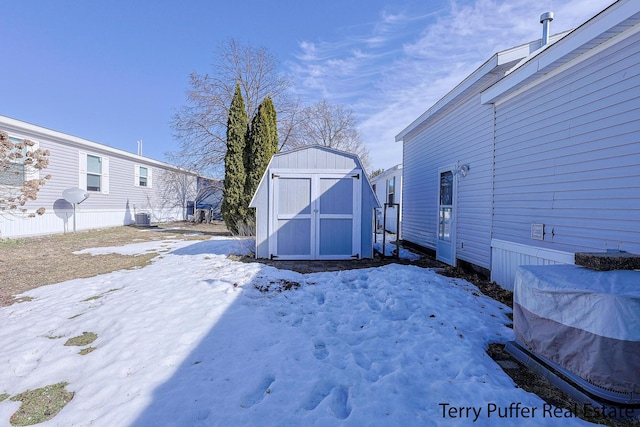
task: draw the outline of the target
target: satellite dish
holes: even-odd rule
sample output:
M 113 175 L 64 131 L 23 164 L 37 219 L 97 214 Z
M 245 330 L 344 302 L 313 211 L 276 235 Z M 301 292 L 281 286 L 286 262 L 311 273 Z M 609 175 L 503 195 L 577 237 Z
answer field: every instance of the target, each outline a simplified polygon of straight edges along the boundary
M 70 188 L 63 191 L 62 194 L 63 198 L 70 203 L 74 204 L 78 204 L 83 202 L 89 197 L 89 193 L 83 189 L 77 188 Z
M 88 192 L 82 189 L 78 188 L 70 188 L 63 191 L 62 195 L 64 199 L 73 205 L 73 213 L 74 211 L 73 220 L 73 231 L 75 235 L 76 229 L 76 205 L 81 203 L 86 200 L 89 196 Z

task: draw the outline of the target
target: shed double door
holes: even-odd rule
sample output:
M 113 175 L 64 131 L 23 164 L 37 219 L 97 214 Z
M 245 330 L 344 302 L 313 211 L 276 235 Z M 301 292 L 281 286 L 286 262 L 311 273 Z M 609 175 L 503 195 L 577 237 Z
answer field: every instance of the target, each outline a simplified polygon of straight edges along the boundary
M 347 173 L 318 173 L 314 174 L 272 173 L 271 178 L 272 199 L 271 228 L 274 232 L 270 239 L 270 253 L 273 258 L 282 259 L 350 259 L 359 257 L 360 240 L 361 172 L 353 171 Z

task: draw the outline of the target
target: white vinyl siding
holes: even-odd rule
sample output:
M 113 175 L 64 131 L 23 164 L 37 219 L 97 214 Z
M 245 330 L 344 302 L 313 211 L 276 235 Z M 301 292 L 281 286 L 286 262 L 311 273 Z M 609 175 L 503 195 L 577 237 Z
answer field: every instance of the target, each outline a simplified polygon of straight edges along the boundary
M 458 176 L 456 232 L 456 248 L 457 258 L 486 268 L 490 267 L 491 187 L 493 127 L 493 106 L 481 105 L 477 91 L 438 119 L 434 119 L 430 125 L 416 134 L 405 137 L 403 146 L 402 217 L 402 239 L 435 250 L 438 213 L 439 168 L 451 164 L 469 164 L 470 169 L 466 177 Z
M 549 79 L 514 98 L 496 105 L 494 238 L 506 241 L 563 251 L 603 251 L 609 249 L 640 253 L 640 129 L 640 35 L 636 34 L 628 39 Z M 531 223 L 545 224 L 544 241 L 531 240 Z

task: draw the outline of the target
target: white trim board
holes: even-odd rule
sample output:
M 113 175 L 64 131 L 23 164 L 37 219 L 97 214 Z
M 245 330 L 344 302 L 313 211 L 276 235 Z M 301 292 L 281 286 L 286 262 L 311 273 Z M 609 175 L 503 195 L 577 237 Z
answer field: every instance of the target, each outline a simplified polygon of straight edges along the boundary
M 545 259 L 556 262 L 568 264 L 575 264 L 575 257 L 574 253 L 544 248 L 496 239 L 491 239 L 491 248 L 501 249 L 507 251 L 513 252 L 529 256 Z

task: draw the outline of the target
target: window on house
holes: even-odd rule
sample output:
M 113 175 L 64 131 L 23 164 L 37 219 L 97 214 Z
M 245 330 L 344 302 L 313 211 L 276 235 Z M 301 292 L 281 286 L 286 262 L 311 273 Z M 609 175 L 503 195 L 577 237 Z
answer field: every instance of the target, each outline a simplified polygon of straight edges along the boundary
M 392 205 L 395 201 L 395 177 L 390 178 L 392 179 L 387 180 L 387 202 Z
M 152 188 L 152 169 L 150 168 L 138 165 L 135 165 L 134 170 L 134 185 L 137 187 L 143 187 Z
M 79 176 L 78 187 L 91 192 L 100 193 L 105 195 L 109 194 L 109 173 L 110 169 L 109 164 L 109 157 L 96 154 L 91 154 L 83 151 L 79 151 Z
M 27 146 L 24 146 L 21 150 L 18 148 L 14 148 L 6 154 L 9 159 L 10 160 L 1 166 L 0 167 L 0 185 L 11 186 L 15 186 L 19 187 L 23 185 L 25 181 L 25 166 L 24 162 L 27 150 Z M 17 145 L 23 141 L 17 138 L 9 137 L 10 142 Z
M 145 167 L 140 167 L 139 170 L 139 186 L 143 187 L 147 187 L 148 169 Z
M 97 156 L 87 154 L 87 159 L 86 189 L 89 191 L 102 192 L 102 158 Z

